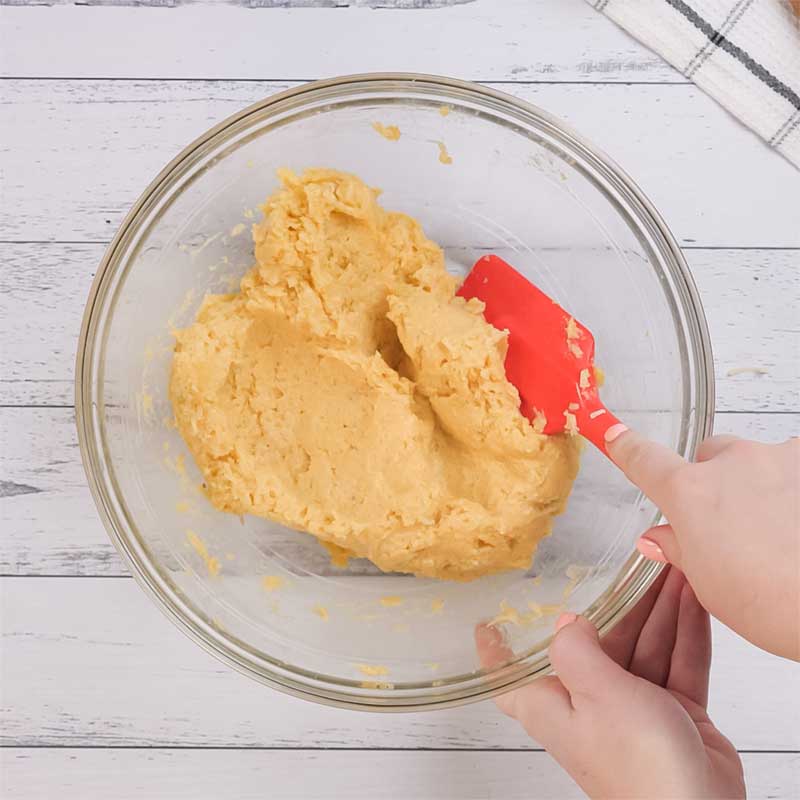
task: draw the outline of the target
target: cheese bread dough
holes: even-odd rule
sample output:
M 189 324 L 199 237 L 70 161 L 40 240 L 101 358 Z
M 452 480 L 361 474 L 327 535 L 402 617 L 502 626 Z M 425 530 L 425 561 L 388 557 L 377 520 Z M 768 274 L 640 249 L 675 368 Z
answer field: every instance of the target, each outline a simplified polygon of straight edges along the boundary
M 574 437 L 539 435 L 520 413 L 518 393 L 505 377 L 506 334 L 484 322 L 481 302 L 454 297 L 458 281 L 446 272 L 442 251 L 410 216 L 386 211 L 377 203 L 378 193 L 353 175 L 313 168 L 300 176 L 281 170 L 282 187 L 263 205 L 264 220 L 253 227 L 256 263 L 234 294 L 206 296 L 193 325 L 178 332 L 169 390 L 178 427 L 205 478 L 206 495 L 217 508 L 237 514 L 255 514 L 316 535 L 334 554 L 368 558 L 383 570 L 461 581 L 530 564 L 537 542 L 551 531 L 552 517 L 563 510 L 578 467 L 578 442 Z

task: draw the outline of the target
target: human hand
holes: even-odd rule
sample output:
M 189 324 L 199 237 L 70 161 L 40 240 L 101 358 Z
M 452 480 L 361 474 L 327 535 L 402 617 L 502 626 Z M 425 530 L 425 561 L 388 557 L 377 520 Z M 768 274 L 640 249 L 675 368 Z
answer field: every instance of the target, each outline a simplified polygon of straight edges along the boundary
M 549 676 L 496 698 L 498 708 L 521 723 L 527 733 L 543 745 L 591 798 L 634 798 L 638 800 L 705 798 L 717 800 L 746 797 L 741 761 L 734 747 L 714 726 L 706 712 L 711 649 L 709 618 L 680 571 L 668 567 L 639 603 L 600 643 L 596 629 L 585 619 L 565 614 L 558 620 L 558 631 L 550 647 L 550 659 L 559 677 Z M 496 628 L 481 625 L 475 633 L 481 663 L 488 668 L 507 661 L 511 656 Z
M 706 440 L 697 451 L 697 463 L 687 463 L 671 450 L 626 430 L 608 444 L 609 455 L 633 482 L 659 507 L 669 523 L 645 531 L 637 546 L 645 557 L 673 564 L 683 571 L 705 609 L 755 645 L 777 654 L 800 661 L 800 438 L 778 445 L 767 445 L 722 435 Z

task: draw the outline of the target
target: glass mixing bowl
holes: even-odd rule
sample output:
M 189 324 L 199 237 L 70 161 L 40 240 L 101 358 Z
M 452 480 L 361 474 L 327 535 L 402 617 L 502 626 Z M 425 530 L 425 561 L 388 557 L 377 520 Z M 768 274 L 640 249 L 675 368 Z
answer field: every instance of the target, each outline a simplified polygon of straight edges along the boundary
M 605 403 L 641 432 L 689 457 L 712 427 L 713 385 L 709 339 L 698 295 L 677 245 L 651 204 L 617 166 L 553 117 L 508 95 L 455 80 L 420 75 L 384 74 L 349 77 L 310 84 L 271 97 L 222 122 L 189 146 L 158 175 L 129 213 L 102 261 L 85 311 L 77 365 L 77 416 L 81 449 L 91 489 L 108 531 L 135 576 L 181 629 L 228 664 L 274 687 L 317 701 L 355 708 L 385 710 L 431 709 L 477 700 L 517 686 L 549 671 L 547 648 L 560 609 L 582 612 L 605 632 L 638 600 L 659 569 L 634 553 L 635 537 L 656 521 L 659 512 L 597 450 L 587 448 L 568 508 L 539 549 L 532 568 L 459 584 L 383 573 L 364 560 L 338 570 L 314 538 L 259 518 L 241 518 L 215 510 L 201 493 L 201 476 L 174 427 L 167 389 L 174 329 L 189 325 L 205 293 L 231 291 L 253 262 L 249 228 L 259 205 L 277 187 L 276 168 L 322 166 L 350 171 L 383 190 L 382 204 L 418 218 L 429 236 L 444 248 L 448 269 L 462 276 L 483 253 L 498 252 L 594 331 L 599 363 L 606 370 Z M 495 620 L 514 654 L 507 663 L 485 672 L 477 661 L 473 640 L 475 624 Z M 390 142 L 373 129 L 376 122 L 400 127 L 401 139 Z

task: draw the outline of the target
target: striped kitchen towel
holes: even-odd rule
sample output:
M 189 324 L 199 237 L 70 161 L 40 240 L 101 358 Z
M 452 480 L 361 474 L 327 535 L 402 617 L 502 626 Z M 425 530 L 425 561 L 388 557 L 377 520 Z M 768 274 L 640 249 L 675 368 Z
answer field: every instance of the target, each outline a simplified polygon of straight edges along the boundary
M 800 23 L 792 8 L 800 10 L 799 0 L 588 0 L 592 5 L 659 54 L 793 163 L 800 169 Z

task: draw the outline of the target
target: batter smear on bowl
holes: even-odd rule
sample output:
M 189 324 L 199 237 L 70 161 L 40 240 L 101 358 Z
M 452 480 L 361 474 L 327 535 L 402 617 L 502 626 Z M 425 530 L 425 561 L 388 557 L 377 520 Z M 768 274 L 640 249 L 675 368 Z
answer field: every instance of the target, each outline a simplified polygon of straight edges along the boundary
M 253 227 L 256 263 L 233 294 L 206 296 L 193 325 L 178 332 L 169 390 L 178 427 L 205 478 L 207 498 L 218 508 L 235 514 L 255 514 L 313 534 L 337 554 L 368 558 L 381 569 L 459 581 L 530 565 L 538 541 L 550 532 L 553 518 L 563 510 L 578 468 L 578 439 L 538 434 L 519 410 L 519 396 L 504 374 L 506 335 L 484 321 L 481 302 L 454 297 L 458 281 L 446 272 L 442 250 L 425 236 L 419 224 L 409 216 L 384 210 L 377 202 L 379 192 L 352 175 L 313 168 L 300 175 L 280 170 L 281 188 L 263 205 L 264 220 Z

